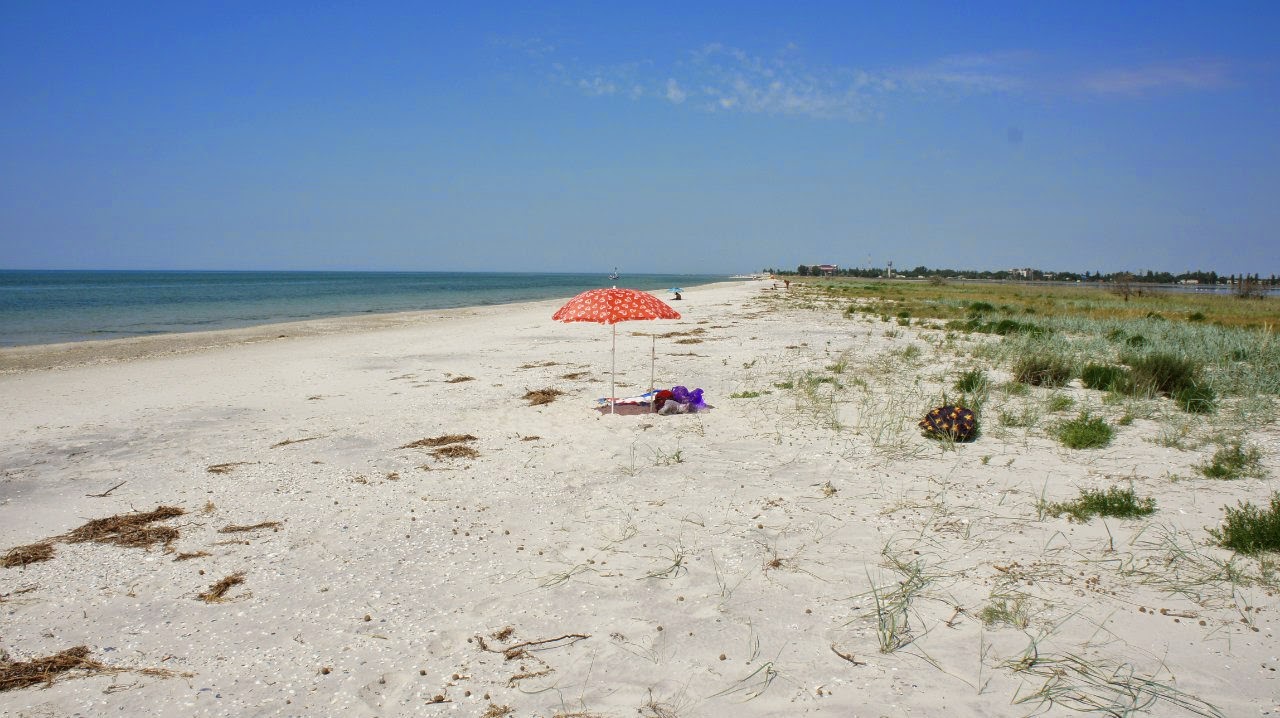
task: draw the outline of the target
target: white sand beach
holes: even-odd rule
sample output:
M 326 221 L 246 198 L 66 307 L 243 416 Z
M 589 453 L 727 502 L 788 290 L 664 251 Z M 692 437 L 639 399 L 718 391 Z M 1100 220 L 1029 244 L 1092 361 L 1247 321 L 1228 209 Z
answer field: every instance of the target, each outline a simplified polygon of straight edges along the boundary
M 1277 592 L 1258 580 L 1259 562 L 1210 545 L 1208 532 L 1237 501 L 1267 502 L 1274 479 L 1210 480 L 1194 471 L 1212 449 L 1180 450 L 1149 441 L 1157 424 L 1140 417 L 1103 450 L 1069 450 L 1037 430 L 985 430 L 977 442 L 949 447 L 921 436 L 914 423 L 954 379 L 954 366 L 938 363 L 942 330 L 852 318 L 794 286 L 789 293 L 749 280 L 688 289 L 677 304 L 682 320 L 618 324 L 618 392 L 637 395 L 649 387 L 651 337 L 657 333 L 656 385 L 701 387 L 712 409 L 700 414 L 609 416 L 593 408 L 609 387 L 609 328 L 550 321 L 560 301 L 300 323 L 209 334 L 0 350 L 0 552 L 64 535 L 91 520 L 170 505 L 185 513 L 156 523 L 179 531 L 166 550 L 55 540 L 51 559 L 0 570 L 0 648 L 14 664 L 84 645 L 110 671 L 0 692 L 0 715 L 35 716 L 948 716 L 1071 715 L 1076 709 L 1168 715 L 1280 715 Z M 1037 504 L 1120 483 L 1157 498 L 1158 511 L 1149 518 L 1075 523 L 1037 511 Z M 1269 478 L 1280 474 L 1280 432 L 1271 424 L 1255 434 Z M 794 384 L 805 371 L 830 374 L 835 363 L 841 392 L 803 394 Z M 471 435 L 472 456 L 435 456 L 419 439 Z M 525 392 L 549 388 L 566 392 L 550 404 L 528 405 Z M 237 573 L 243 579 L 212 603 L 198 596 Z

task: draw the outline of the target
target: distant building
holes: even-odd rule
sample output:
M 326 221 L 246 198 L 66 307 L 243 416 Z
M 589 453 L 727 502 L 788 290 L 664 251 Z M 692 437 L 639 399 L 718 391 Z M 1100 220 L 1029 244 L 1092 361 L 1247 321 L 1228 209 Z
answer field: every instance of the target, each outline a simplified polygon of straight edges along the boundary
M 823 276 L 830 276 L 835 274 L 838 270 L 838 265 L 826 264 L 816 266 Z

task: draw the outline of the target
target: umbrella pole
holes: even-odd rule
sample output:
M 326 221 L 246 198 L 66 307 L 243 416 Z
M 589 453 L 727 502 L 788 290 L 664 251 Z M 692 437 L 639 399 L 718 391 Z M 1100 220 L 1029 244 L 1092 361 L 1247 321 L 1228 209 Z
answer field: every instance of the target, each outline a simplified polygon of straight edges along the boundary
M 612 333 L 611 366 L 610 413 L 616 415 L 616 324 L 611 324 Z
M 656 358 L 656 335 L 651 335 L 652 342 L 651 349 L 651 379 L 649 391 L 652 392 L 654 389 Z

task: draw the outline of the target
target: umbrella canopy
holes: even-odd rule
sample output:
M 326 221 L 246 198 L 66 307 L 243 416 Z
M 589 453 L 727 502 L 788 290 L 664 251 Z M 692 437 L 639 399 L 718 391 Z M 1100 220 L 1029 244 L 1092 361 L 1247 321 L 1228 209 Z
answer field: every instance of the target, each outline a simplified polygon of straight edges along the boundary
M 666 319 L 679 319 L 681 314 L 649 293 L 630 289 L 615 288 L 589 290 L 576 296 L 558 310 L 553 316 L 553 320 L 564 322 L 592 322 L 612 325 L 613 342 L 611 354 L 611 385 L 609 402 L 612 411 L 616 392 L 616 324 L 623 321 Z
M 668 290 L 668 291 L 674 293 L 679 293 L 684 291 L 682 288 L 678 287 L 673 287 Z

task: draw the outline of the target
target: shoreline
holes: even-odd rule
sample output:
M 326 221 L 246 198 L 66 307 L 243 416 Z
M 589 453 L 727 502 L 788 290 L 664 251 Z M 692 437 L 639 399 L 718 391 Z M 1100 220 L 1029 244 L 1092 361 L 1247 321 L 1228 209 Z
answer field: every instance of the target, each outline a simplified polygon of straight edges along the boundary
M 179 332 L 108 339 L 0 347 L 0 375 L 132 361 L 196 352 L 244 344 L 406 327 L 438 320 L 516 311 L 525 306 L 553 307 L 548 314 L 573 295 L 560 298 L 397 312 L 343 315 L 285 322 L 278 322 L 225 329 Z M 688 288 L 696 290 L 723 285 L 733 285 L 737 282 L 717 282 Z

